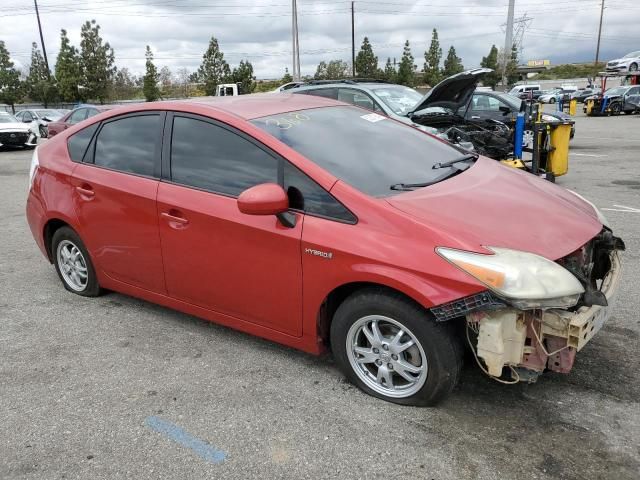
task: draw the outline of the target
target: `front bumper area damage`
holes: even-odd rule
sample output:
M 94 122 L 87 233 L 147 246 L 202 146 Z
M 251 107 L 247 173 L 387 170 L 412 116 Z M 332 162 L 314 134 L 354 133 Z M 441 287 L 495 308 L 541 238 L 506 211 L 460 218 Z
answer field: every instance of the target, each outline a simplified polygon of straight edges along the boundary
M 466 338 L 481 369 L 490 376 L 505 383 L 516 383 L 520 381 L 534 382 L 545 369 L 561 373 L 567 373 L 572 369 L 576 355 L 593 337 L 602 327 L 609 317 L 615 302 L 616 294 L 621 275 L 621 266 L 618 250 L 609 252 L 610 268 L 600 283 L 598 291 L 607 299 L 599 304 L 584 305 L 568 309 L 529 310 L 525 311 L 509 307 L 490 310 L 475 310 L 466 314 Z

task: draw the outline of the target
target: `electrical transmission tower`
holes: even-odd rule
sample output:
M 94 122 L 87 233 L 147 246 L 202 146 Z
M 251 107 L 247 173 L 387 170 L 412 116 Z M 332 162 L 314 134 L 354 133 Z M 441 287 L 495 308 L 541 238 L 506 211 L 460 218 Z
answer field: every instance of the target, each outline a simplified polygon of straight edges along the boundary
M 533 20 L 533 17 L 528 17 L 527 12 L 524 15 L 518 18 L 514 19 L 514 23 L 513 42 L 516 46 L 518 53 L 519 57 L 522 58 L 522 54 L 524 50 L 523 41 L 525 32 L 530 26 Z

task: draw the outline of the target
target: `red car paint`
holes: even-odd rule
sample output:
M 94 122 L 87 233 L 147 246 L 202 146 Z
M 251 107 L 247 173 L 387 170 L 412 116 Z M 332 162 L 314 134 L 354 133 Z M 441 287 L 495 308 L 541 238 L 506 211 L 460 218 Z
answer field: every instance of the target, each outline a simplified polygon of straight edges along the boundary
M 48 222 L 65 222 L 82 237 L 97 271 L 99 283 L 105 288 L 138 297 L 312 353 L 320 353 L 324 347 L 321 339 L 323 306 L 329 295 L 343 286 L 362 282 L 383 285 L 401 292 L 428 308 L 487 289 L 472 277 L 442 259 L 434 250 L 440 246 L 483 252 L 483 246 L 503 246 L 533 252 L 555 260 L 580 247 L 602 229 L 591 206 L 561 188 L 483 157 L 461 174 L 432 186 L 386 198 L 373 198 L 348 185 L 248 121 L 261 116 L 343 104 L 319 97 L 284 94 L 225 98 L 212 103 L 162 102 L 131 106 L 102 113 L 62 133 L 38 148 L 39 164 L 27 201 L 27 218 L 34 237 L 42 252 L 51 260 L 45 236 Z M 274 215 L 247 215 L 240 212 L 237 199 L 165 182 L 70 161 L 66 138 L 86 126 L 122 114 L 146 110 L 186 112 L 212 118 L 241 130 L 296 165 L 349 209 L 358 219 L 356 224 L 341 223 L 292 211 L 297 221 L 293 228 L 287 228 Z M 331 259 L 313 252 L 331 252 Z

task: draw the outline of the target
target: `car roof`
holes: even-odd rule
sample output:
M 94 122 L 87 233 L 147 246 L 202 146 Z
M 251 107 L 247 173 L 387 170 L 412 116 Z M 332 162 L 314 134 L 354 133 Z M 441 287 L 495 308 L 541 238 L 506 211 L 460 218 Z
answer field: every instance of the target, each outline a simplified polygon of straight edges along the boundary
M 184 110 L 186 104 L 192 104 L 207 107 L 214 111 L 225 112 L 247 120 L 301 110 L 339 105 L 343 106 L 348 104 L 338 101 L 310 95 L 296 95 L 289 93 L 260 93 L 246 95 L 218 97 L 199 97 L 182 100 L 153 102 L 128 105 L 118 107 L 118 113 L 125 113 L 152 109 L 169 110 L 175 109 Z
M 331 82 L 311 84 L 306 84 L 296 88 L 293 91 L 297 92 L 307 90 L 313 90 L 329 88 L 345 88 L 360 89 L 364 90 L 378 88 L 386 86 L 397 86 L 396 84 L 381 82 L 349 82 L 337 81 L 335 82 Z

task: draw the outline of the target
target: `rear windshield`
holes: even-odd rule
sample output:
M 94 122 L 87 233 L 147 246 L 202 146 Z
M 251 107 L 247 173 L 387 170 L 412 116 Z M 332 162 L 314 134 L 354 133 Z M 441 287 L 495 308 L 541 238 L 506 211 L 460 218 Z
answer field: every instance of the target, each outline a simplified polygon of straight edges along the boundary
M 300 153 L 338 178 L 367 194 L 377 197 L 394 195 L 402 192 L 390 189 L 391 185 L 401 183 L 424 183 L 446 178 L 452 173 L 450 168 L 432 169 L 435 163 L 448 161 L 461 156 L 461 152 L 453 147 L 418 130 L 383 116 L 354 107 L 338 106 L 298 111 L 255 119 L 251 122 Z

